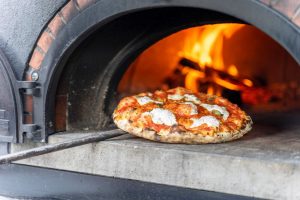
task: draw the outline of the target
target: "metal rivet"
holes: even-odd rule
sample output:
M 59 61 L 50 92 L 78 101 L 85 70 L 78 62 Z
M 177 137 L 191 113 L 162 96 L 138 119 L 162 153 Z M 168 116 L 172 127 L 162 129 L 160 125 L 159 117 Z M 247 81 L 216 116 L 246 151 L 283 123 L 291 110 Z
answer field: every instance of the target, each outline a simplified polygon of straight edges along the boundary
M 33 81 L 37 81 L 39 79 L 39 75 L 38 72 L 34 71 L 33 73 L 32 71 L 31 78 Z

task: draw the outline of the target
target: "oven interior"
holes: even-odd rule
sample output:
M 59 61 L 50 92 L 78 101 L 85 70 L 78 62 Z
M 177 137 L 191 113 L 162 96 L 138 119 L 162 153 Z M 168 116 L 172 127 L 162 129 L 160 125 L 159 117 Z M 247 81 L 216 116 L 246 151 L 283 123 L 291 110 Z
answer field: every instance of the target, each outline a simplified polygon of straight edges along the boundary
M 103 26 L 93 33 L 69 56 L 62 73 L 56 92 L 55 120 L 56 132 L 80 130 L 89 131 L 95 130 L 110 126 L 114 126 L 111 119 L 111 115 L 117 103 L 122 97 L 146 91 L 153 91 L 159 89 L 167 89 L 179 86 L 195 91 L 223 96 L 240 106 L 250 114 L 254 121 L 254 127 L 261 127 L 257 133 L 271 133 L 288 130 L 292 126 L 298 127 L 297 117 L 300 106 L 300 70 L 299 65 L 289 53 L 277 42 L 254 26 L 233 17 L 212 11 L 188 8 L 169 8 L 145 11 L 127 15 Z

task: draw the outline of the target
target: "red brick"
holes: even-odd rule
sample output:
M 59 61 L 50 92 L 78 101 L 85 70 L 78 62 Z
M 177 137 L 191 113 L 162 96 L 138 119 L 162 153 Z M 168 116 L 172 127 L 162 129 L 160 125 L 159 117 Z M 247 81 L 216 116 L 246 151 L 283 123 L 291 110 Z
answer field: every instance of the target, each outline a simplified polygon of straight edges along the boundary
M 53 40 L 53 39 L 48 32 L 44 31 L 42 35 L 40 37 L 37 44 L 45 53 L 47 52 Z
M 272 0 L 260 0 L 261 2 L 267 5 L 270 5 L 270 1 Z
M 24 99 L 24 111 L 25 109 L 24 119 L 23 119 L 25 124 L 31 124 L 33 121 L 32 113 L 33 109 L 33 97 L 31 96 L 26 95 Z
M 32 124 L 33 122 L 33 118 L 31 113 L 29 114 L 24 115 L 24 119 L 23 120 L 25 124 Z
M 31 75 L 31 70 L 30 69 L 32 68 L 30 68 L 26 70 L 25 79 L 25 80 L 30 81 L 32 80 Z
M 278 11 L 289 18 L 290 20 L 293 16 L 295 11 L 300 4 L 300 2 L 295 0 L 276 0 L 278 1 L 273 1 L 276 3 L 271 3 L 271 6 Z
M 72 0 L 64 6 L 61 11 L 61 14 L 66 22 L 69 22 L 72 18 L 78 14 L 78 11 L 75 5 L 75 2 Z
M 44 54 L 42 54 L 39 50 L 35 49 L 32 56 L 30 61 L 29 64 L 32 68 L 36 69 L 40 69 L 41 65 L 42 62 L 44 58 Z
M 48 26 L 49 29 L 54 37 L 56 37 L 58 33 L 64 25 L 64 24 L 60 16 L 57 14 L 51 21 Z
M 77 5 L 78 3 L 79 8 L 81 11 L 85 9 L 91 5 L 91 4 L 95 3 L 95 0 L 77 0 Z
M 31 113 L 33 110 L 33 97 L 29 95 L 26 95 L 25 98 L 24 110 L 27 112 Z
M 65 95 L 57 95 L 56 98 L 55 115 L 55 130 L 58 131 L 62 131 L 66 130 L 66 122 L 67 116 L 66 118 L 67 108 L 67 96 Z

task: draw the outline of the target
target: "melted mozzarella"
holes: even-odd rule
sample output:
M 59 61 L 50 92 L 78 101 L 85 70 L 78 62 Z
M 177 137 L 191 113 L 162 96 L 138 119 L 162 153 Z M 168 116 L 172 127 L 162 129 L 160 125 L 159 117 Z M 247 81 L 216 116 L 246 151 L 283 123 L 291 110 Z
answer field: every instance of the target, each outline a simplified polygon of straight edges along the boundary
M 118 120 L 118 127 L 122 129 L 126 129 L 128 127 L 126 127 L 128 124 L 128 120 L 123 120 L 125 119 L 121 120 Z
M 224 120 L 225 120 L 229 117 L 229 113 L 225 107 L 223 107 L 216 105 L 204 104 L 202 104 L 200 105 L 209 111 L 217 110 L 218 111 L 222 114 Z
M 140 105 L 144 105 L 151 102 L 158 104 L 162 104 L 162 102 L 158 101 L 156 101 L 147 96 L 144 96 L 140 97 L 136 97 L 137 100 Z
M 158 124 L 162 124 L 170 126 L 178 124 L 177 123 L 177 122 L 174 114 L 168 110 L 159 108 L 156 108 L 151 111 L 143 114 L 149 115 L 151 116 L 153 123 Z
M 168 99 L 175 100 L 180 100 L 184 98 L 184 96 L 177 94 L 173 94 L 175 95 L 168 95 Z
M 199 104 L 202 102 L 198 99 L 199 98 L 194 95 L 190 94 L 185 94 L 184 96 L 186 101 L 194 102 L 194 103 Z
M 194 128 L 203 125 L 201 124 L 206 124 L 211 127 L 219 127 L 220 123 L 215 117 L 211 116 L 204 116 L 200 118 L 192 118 L 193 123 L 192 124 L 190 127 L 190 128 Z
M 190 115 L 193 115 L 198 114 L 198 109 L 196 105 L 190 102 L 186 102 L 182 104 L 187 104 L 191 106 L 191 110 Z

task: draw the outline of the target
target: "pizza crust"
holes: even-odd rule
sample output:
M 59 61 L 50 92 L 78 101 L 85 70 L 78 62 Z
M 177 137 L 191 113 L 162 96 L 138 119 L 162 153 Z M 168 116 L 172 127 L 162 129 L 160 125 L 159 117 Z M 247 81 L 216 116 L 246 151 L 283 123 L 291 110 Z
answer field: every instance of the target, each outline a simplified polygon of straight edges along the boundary
M 156 131 L 147 129 L 140 128 L 132 126 L 129 120 L 124 119 L 119 121 L 115 121 L 116 125 L 121 129 L 126 131 L 136 136 L 155 141 L 167 143 L 173 143 L 196 144 L 220 143 L 235 140 L 241 137 L 252 129 L 252 125 L 253 123 L 249 115 L 244 127 L 240 130 L 235 131 L 231 132 L 221 132 L 217 133 L 214 137 L 207 135 L 196 134 L 189 131 L 179 132 L 175 131 L 175 132 L 170 133 L 166 131 L 158 134 Z

